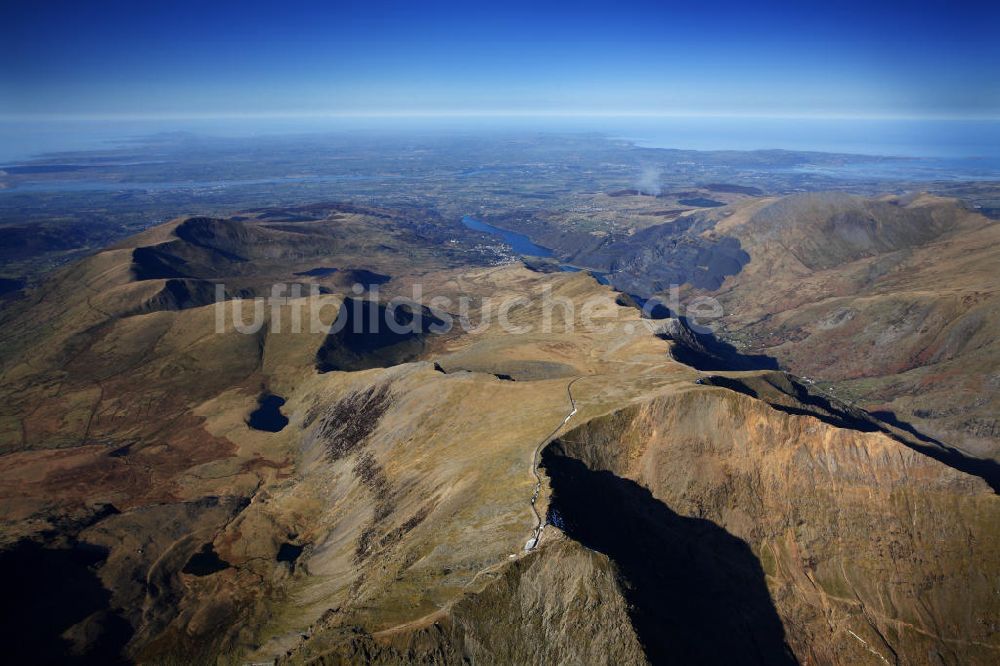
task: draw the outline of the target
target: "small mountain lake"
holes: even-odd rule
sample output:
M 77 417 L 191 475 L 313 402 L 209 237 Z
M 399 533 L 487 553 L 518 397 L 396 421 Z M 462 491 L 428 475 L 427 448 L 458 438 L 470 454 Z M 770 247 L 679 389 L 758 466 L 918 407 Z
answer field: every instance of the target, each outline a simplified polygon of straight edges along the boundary
M 268 432 L 280 432 L 288 423 L 288 418 L 281 413 L 280 408 L 286 403 L 282 397 L 269 393 L 264 393 L 258 399 L 258 407 L 250 414 L 247 422 L 250 427 L 257 430 Z

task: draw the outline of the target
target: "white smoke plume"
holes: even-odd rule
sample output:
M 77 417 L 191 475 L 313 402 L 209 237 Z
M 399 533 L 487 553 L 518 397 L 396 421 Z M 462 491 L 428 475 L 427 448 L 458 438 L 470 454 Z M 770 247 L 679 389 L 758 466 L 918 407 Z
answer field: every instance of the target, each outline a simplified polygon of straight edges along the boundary
M 643 166 L 642 172 L 635 186 L 641 193 L 654 196 L 660 195 L 662 191 L 661 179 L 662 171 L 660 167 L 652 165 Z

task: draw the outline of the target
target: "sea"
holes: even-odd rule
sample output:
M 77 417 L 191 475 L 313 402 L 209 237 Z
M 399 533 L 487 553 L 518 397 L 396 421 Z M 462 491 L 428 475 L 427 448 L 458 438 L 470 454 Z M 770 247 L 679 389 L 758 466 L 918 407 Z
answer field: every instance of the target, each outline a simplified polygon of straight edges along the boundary
M 932 119 L 795 118 L 602 116 L 546 116 L 532 117 L 476 116 L 472 117 L 272 118 L 124 119 L 0 120 L 0 167 L 63 152 L 109 149 L 164 132 L 186 132 L 215 136 L 236 137 L 354 131 L 485 132 L 596 133 L 644 147 L 711 151 L 786 150 L 877 156 L 918 158 L 891 164 L 856 160 L 842 167 L 827 167 L 832 175 L 868 177 L 935 179 L 946 173 L 953 179 L 1000 179 L 1000 120 Z

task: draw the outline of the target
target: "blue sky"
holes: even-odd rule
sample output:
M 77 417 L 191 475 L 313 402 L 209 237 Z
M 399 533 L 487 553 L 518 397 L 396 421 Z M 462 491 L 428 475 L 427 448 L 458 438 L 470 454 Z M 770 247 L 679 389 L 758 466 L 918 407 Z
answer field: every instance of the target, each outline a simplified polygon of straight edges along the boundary
M 2 1 L 0 13 L 0 114 L 8 117 L 83 116 L 191 117 L 220 115 L 433 114 L 614 114 L 998 118 L 1000 113 L 1000 12 L 995 4 L 844 2 L 832 3 L 642 2 L 576 3 L 508 2 L 489 5 L 467 2 L 209 2 Z

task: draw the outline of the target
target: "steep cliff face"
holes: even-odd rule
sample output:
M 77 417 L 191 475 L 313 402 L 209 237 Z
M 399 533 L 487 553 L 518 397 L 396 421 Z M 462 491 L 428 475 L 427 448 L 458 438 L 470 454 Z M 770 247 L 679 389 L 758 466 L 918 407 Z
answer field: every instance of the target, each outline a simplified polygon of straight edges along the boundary
M 673 604 L 693 598 L 707 625 L 715 617 L 725 639 L 709 645 L 684 633 L 646 631 L 647 646 L 666 651 L 680 644 L 696 658 L 754 648 L 761 662 L 774 663 L 783 639 L 802 663 L 995 663 L 1000 645 L 998 586 L 1000 502 L 985 483 L 925 457 L 885 435 L 838 428 L 810 416 L 787 414 L 751 397 L 721 388 L 695 388 L 595 419 L 562 436 L 547 455 L 554 493 L 551 510 L 568 534 L 609 555 L 628 579 L 661 589 L 664 598 L 643 598 L 635 602 L 640 639 L 644 622 L 668 617 Z M 639 545 L 662 545 L 637 560 L 635 544 L 621 544 L 639 530 Z

